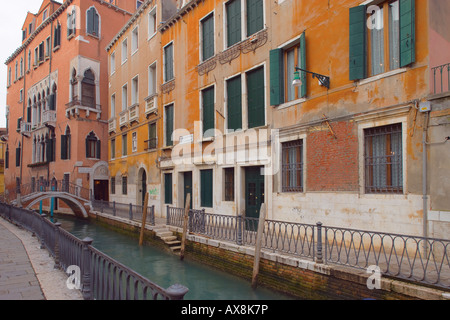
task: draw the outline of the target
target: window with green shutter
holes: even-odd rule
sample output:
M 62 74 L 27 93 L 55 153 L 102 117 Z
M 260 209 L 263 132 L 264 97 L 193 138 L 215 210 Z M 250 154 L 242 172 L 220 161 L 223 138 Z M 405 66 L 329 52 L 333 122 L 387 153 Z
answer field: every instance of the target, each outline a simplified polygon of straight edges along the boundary
M 350 80 L 357 80 L 365 78 L 367 73 L 367 66 L 366 62 L 367 56 L 366 49 L 366 32 L 367 28 L 366 23 L 366 6 L 362 5 L 350 9 L 349 43 L 349 74 Z
M 214 16 L 212 13 L 203 19 L 201 23 L 202 27 L 202 61 L 204 61 L 214 56 Z
M 248 128 L 252 128 L 265 125 L 265 101 L 264 78 L 264 67 L 260 67 L 247 73 L 247 90 L 248 98 L 247 96 L 248 108 Z
M 200 180 L 201 196 L 201 207 L 208 207 L 212 208 L 213 206 L 213 172 L 212 168 L 207 170 L 201 170 L 200 172 L 200 176 L 201 182 Z
M 263 4 L 263 0 L 248 0 L 246 1 L 247 5 L 247 36 L 250 36 L 255 33 L 263 29 L 264 27 Z
M 174 122 L 173 113 L 173 104 L 172 104 L 165 107 L 165 118 L 166 116 L 165 123 L 165 138 L 166 146 L 173 146 L 172 134 L 173 134 L 174 127 L 173 120 Z
M 227 80 L 227 129 L 234 131 L 242 129 L 242 98 L 241 75 L 238 76 L 231 79 Z
M 400 67 L 404 67 L 410 64 L 415 62 L 415 0 L 400 0 L 399 10 L 400 28 Z
M 172 173 L 168 173 L 164 174 L 164 197 L 165 195 L 164 202 L 166 204 L 172 204 Z
M 215 124 L 214 126 L 215 119 L 214 115 L 215 111 L 214 102 L 214 86 L 209 88 L 202 90 L 202 109 L 203 131 L 203 137 L 210 137 L 214 135 L 213 128 L 214 130 Z
M 174 64 L 173 57 L 173 42 L 165 47 L 164 48 L 164 81 L 167 82 L 173 79 L 174 77 L 174 71 L 173 62 Z
M 270 51 L 270 101 L 271 105 L 279 105 L 284 103 L 284 65 L 283 61 L 284 55 L 284 49 L 275 49 Z
M 227 48 L 241 41 L 241 0 L 231 0 L 226 4 L 227 26 Z

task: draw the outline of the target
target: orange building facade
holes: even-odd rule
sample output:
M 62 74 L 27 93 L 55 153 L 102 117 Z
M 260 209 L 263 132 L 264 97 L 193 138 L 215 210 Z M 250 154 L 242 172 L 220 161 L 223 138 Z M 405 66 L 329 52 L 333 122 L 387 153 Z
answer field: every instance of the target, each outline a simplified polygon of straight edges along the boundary
M 174 13 L 162 19 L 163 12 L 157 10 L 158 32 L 150 37 L 148 30 L 151 13 L 159 4 L 149 0 L 108 47 L 110 71 L 109 167 L 116 186 L 109 196 L 119 202 L 142 204 L 144 192 L 150 192 L 152 204 L 157 206 L 156 214 L 164 218 L 166 206 L 184 207 L 187 193 L 191 194 L 191 207 L 213 213 L 257 217 L 262 203 L 266 204 L 269 219 L 315 224 L 318 220 L 327 225 L 438 237 L 445 237 L 450 227 L 448 193 L 448 143 L 448 86 L 445 76 L 436 78 L 434 69 L 450 62 L 449 55 L 440 49 L 449 46 L 448 29 L 441 27 L 449 5 L 438 1 L 341 1 L 337 3 L 318 1 L 261 0 L 199 1 L 179 2 Z M 445 89 L 436 93 L 436 79 Z M 139 39 L 139 49 L 133 46 L 134 38 Z
M 8 132 L 7 150 L 8 166 L 5 171 L 5 184 L 10 196 L 14 198 L 20 186 L 26 186 L 37 191 L 41 185 L 48 185 L 55 181 L 62 181 L 90 189 L 93 196 L 98 199 L 108 199 L 107 134 L 108 73 L 106 45 L 136 9 L 137 4 L 132 1 L 108 1 L 80 0 L 66 1 L 62 4 L 55 1 L 45 0 L 37 14 L 28 13 L 23 28 L 23 43 L 6 61 L 8 71 L 7 110 Z

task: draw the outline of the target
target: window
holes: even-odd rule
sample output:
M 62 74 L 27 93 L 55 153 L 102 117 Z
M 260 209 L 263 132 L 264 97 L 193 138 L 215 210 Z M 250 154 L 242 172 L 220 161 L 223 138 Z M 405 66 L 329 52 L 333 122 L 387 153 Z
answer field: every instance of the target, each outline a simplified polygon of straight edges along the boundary
M 132 135 L 132 152 L 137 152 L 137 132 L 133 132 Z
M 34 66 L 37 66 L 39 63 L 39 47 L 36 47 L 34 53 Z
M 402 123 L 366 129 L 364 131 L 364 147 L 365 169 L 365 189 L 366 193 L 403 193 L 403 167 L 402 144 Z
M 132 88 L 131 101 L 131 105 L 137 104 L 139 101 L 139 79 L 137 75 L 136 77 L 132 79 Z
M 156 93 L 157 92 L 156 67 L 156 63 L 154 63 L 150 66 L 149 67 L 149 76 L 148 74 L 149 79 L 148 84 L 149 85 L 148 90 L 148 95 L 150 96 Z
M 394 1 L 385 1 L 378 5 L 372 5 L 368 6 L 362 5 L 350 9 L 350 31 L 349 35 L 350 47 L 350 63 L 349 74 L 350 80 L 357 80 L 376 75 L 392 70 L 405 67 L 415 62 L 415 0 L 396 0 Z
M 215 115 L 214 95 L 215 97 L 214 90 L 214 85 L 212 87 L 202 90 L 202 113 L 203 135 L 205 138 L 214 136 L 214 130 L 210 130 L 215 128 L 215 118 L 214 113 Z
M 115 61 L 115 52 L 113 52 L 110 57 L 110 73 L 111 75 L 115 73 L 116 68 Z
M 46 9 L 43 13 L 43 21 L 47 20 L 48 16 L 48 9 Z
M 270 86 L 271 90 L 270 95 L 271 105 L 278 105 L 301 98 L 305 97 L 307 92 L 307 86 L 306 73 L 300 71 L 299 73 L 302 83 L 301 87 L 295 88 L 292 84 L 297 66 L 303 69 L 306 69 L 306 47 L 305 32 L 300 37 L 292 42 L 284 48 L 275 49 L 270 51 Z
M 156 122 L 152 123 L 151 122 L 148 126 L 148 139 L 146 142 L 146 150 L 153 150 L 157 148 L 157 139 Z
M 174 125 L 173 123 L 174 119 L 173 108 L 173 104 L 172 104 L 165 107 L 165 140 L 166 146 L 173 146 L 172 133 L 173 135 Z
M 111 177 L 111 194 L 115 194 L 116 185 L 116 181 L 115 177 Z
M 126 83 L 122 88 L 122 111 L 123 111 L 127 110 L 128 104 L 128 88 Z
M 224 181 L 225 187 L 225 201 L 234 201 L 234 168 L 226 168 L 225 170 L 224 168 L 224 173 L 225 177 Z
M 110 149 L 110 159 L 115 159 L 116 149 L 116 140 L 114 139 L 111 140 Z
M 95 133 L 91 131 L 87 137 L 86 140 L 86 158 L 93 158 L 100 159 L 101 157 L 101 147 L 100 140 L 96 137 Z
M 253 34 L 263 29 L 264 25 L 263 6 L 263 0 L 246 0 L 247 8 L 247 36 L 251 36 Z
M 12 80 L 12 69 L 13 68 L 9 67 L 8 74 L 8 86 L 11 86 Z
M 100 35 L 99 30 L 99 16 L 95 7 L 91 7 L 87 12 L 87 33 L 91 35 L 99 37 L 98 36 Z
M 66 160 L 70 159 L 71 143 L 71 138 L 70 129 L 68 126 L 64 135 L 61 135 L 61 158 L 62 160 Z
M 16 149 L 16 167 L 20 167 L 21 159 L 21 144 L 19 141 L 19 144 L 17 148 Z
M 156 17 L 156 8 L 155 8 L 151 11 L 149 12 L 148 19 L 148 38 L 152 37 L 156 32 L 157 28 Z
M 172 204 L 172 187 L 173 189 L 172 182 L 172 173 L 167 173 L 165 174 L 164 175 L 164 191 L 165 199 L 164 197 L 165 204 Z
M 127 134 L 123 134 L 125 135 L 122 135 L 122 156 L 127 156 Z
M 50 56 L 51 44 L 51 40 L 49 36 L 46 40 L 45 55 L 45 57 L 49 57 Z
M 20 77 L 23 77 L 24 73 L 24 65 L 23 58 L 21 58 L 20 65 Z
M 202 61 L 204 61 L 214 56 L 214 16 L 215 15 L 211 14 L 204 18 L 201 22 L 201 33 L 202 31 L 201 38 L 202 47 L 201 49 L 202 57 Z
M 227 81 L 227 129 L 233 131 L 242 129 L 242 97 L 241 76 L 237 76 Z
M 23 89 L 20 89 L 19 94 L 19 102 L 22 102 L 23 100 Z
M 75 35 L 76 31 L 76 11 L 74 7 L 71 13 L 68 13 L 67 26 L 68 26 L 67 31 L 67 37 L 70 38 Z
M 5 154 L 5 169 L 8 169 L 9 167 L 9 147 L 7 144 Z
M 139 9 L 140 7 L 143 3 L 144 2 L 140 0 L 136 0 L 136 9 Z
M 123 195 L 127 195 L 127 176 L 122 176 L 122 193 Z
M 137 27 L 135 27 L 132 32 L 132 45 L 131 50 L 132 54 L 136 52 L 138 50 L 139 46 L 139 28 Z
M 22 32 L 22 41 L 24 41 L 27 37 L 27 31 L 25 28 Z
M 111 118 L 115 118 L 116 110 L 116 96 L 114 93 L 111 97 L 111 107 L 110 112 L 111 112 L 110 116 Z
M 173 55 L 173 45 L 172 43 L 164 47 L 164 81 L 167 82 L 173 79 L 174 77 Z
M 54 49 L 60 46 L 61 44 L 61 24 L 60 26 L 59 22 L 55 28 L 54 33 Z
M 31 60 L 32 58 L 31 53 L 31 49 L 29 49 L 28 52 L 28 70 L 30 70 L 31 66 Z
M 82 97 L 81 102 L 83 106 L 91 107 L 92 108 L 96 108 L 96 91 L 95 76 L 91 69 L 89 69 L 85 71 L 84 76 L 81 83 Z
M 200 170 L 200 181 L 201 207 L 213 207 L 213 172 L 212 168 L 207 170 Z
M 122 64 L 126 62 L 127 61 L 128 47 L 127 39 L 125 39 L 122 43 L 122 48 L 121 52 L 122 58 Z
M 41 42 L 39 46 L 39 62 L 43 62 L 44 61 L 44 57 L 45 47 L 44 42 Z
M 303 140 L 297 140 L 284 143 L 282 143 L 282 192 L 303 192 Z
M 241 33 L 241 0 L 231 0 L 226 4 L 227 30 L 227 48 L 235 44 L 240 41 L 242 36 Z
M 72 74 L 71 85 L 72 97 L 72 101 L 77 101 L 79 97 L 78 96 L 78 84 L 77 71 L 74 69 L 73 68 Z
M 265 111 L 264 72 L 264 67 L 260 67 L 247 73 L 247 95 L 248 117 L 248 128 L 252 128 L 265 125 Z

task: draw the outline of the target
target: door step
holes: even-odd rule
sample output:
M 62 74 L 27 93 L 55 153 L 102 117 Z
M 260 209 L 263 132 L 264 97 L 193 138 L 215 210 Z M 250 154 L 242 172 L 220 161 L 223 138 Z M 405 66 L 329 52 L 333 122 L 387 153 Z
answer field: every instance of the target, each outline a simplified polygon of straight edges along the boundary
M 165 242 L 165 243 L 174 254 L 179 254 L 179 253 L 181 249 L 181 241 L 179 241 L 172 231 L 171 232 L 167 226 L 159 226 L 154 229 L 155 233 L 156 231 L 156 236 L 158 237 Z

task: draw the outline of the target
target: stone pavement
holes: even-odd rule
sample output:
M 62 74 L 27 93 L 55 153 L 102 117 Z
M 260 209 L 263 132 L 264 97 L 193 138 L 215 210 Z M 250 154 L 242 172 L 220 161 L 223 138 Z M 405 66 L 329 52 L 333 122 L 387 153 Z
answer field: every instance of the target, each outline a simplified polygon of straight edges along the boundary
M 40 249 L 40 244 L 37 238 L 33 237 L 31 233 L 16 226 L 0 218 L 0 300 L 82 300 L 82 296 L 79 290 L 69 290 L 66 285 L 67 275 L 61 270 L 54 268 L 54 261 L 46 249 Z

